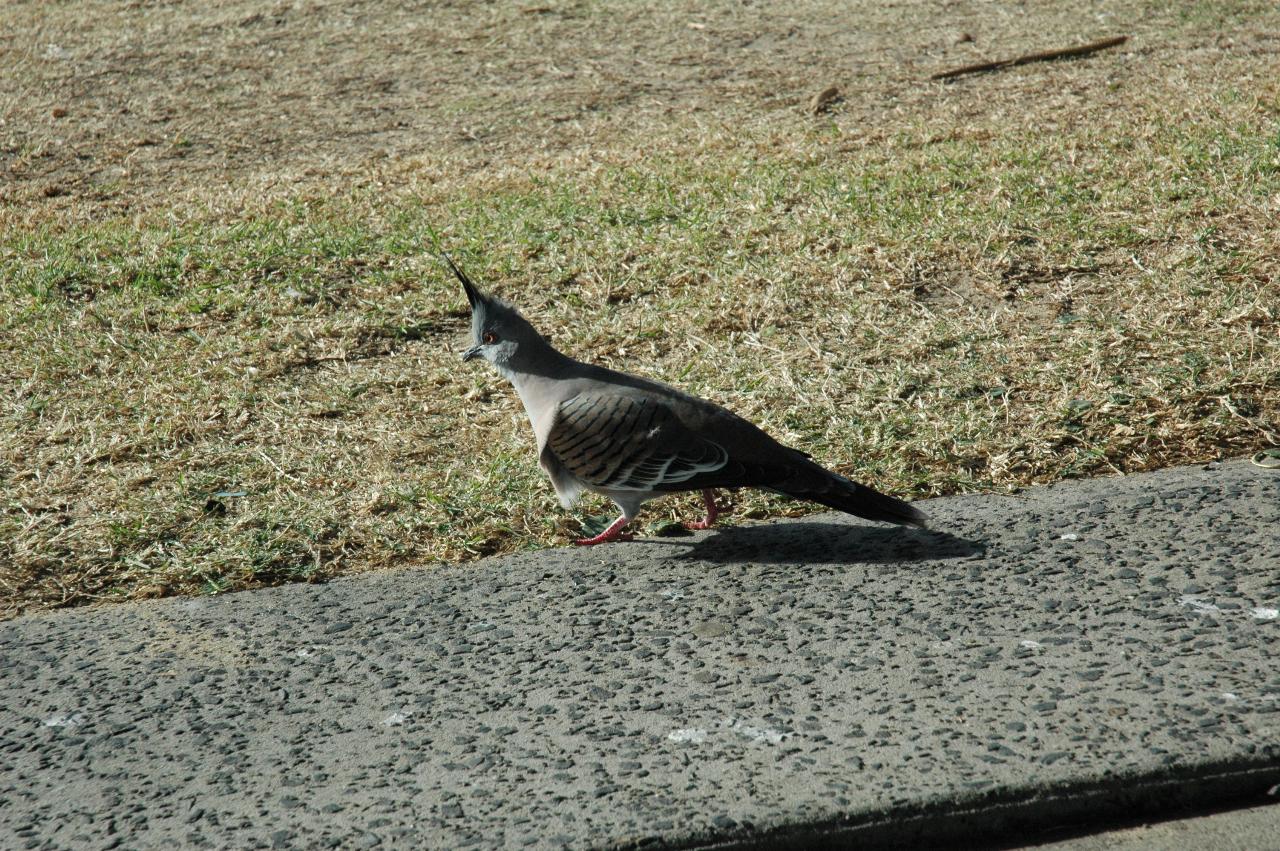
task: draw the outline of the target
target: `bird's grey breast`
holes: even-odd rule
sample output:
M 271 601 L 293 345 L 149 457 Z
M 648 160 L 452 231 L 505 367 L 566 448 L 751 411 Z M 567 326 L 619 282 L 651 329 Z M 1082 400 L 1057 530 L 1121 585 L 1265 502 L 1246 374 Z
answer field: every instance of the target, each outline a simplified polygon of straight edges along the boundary
M 536 375 L 516 374 L 509 377 L 521 400 L 536 436 L 540 453 L 546 445 L 548 435 L 553 427 L 557 418 L 560 405 L 579 392 L 574 382 Z

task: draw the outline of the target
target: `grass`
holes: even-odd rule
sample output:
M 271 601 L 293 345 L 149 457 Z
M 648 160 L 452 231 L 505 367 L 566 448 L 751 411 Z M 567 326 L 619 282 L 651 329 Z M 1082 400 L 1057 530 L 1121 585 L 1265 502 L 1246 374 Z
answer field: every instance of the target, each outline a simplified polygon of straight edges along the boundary
M 962 127 L 946 133 L 908 122 L 879 138 L 852 137 L 836 122 L 674 143 L 665 153 L 564 161 L 541 170 L 339 194 L 301 193 L 240 212 L 159 210 L 91 222 L 35 218 L 0 235 L 0 377 L 10 391 L 0 412 L 0 592 L 6 612 L 118 599 L 231 590 L 567 543 L 583 516 L 610 510 L 591 500 L 574 516 L 561 511 L 537 468 L 530 430 L 514 393 L 493 373 L 457 361 L 468 330 L 463 296 L 428 251 L 432 227 L 472 276 L 515 302 L 566 352 L 664 379 L 724 403 L 840 471 L 907 497 L 1009 489 L 1071 476 L 1146 469 L 1246 452 L 1280 442 L 1280 234 L 1280 102 L 1274 85 L 1260 94 L 1217 89 L 1193 111 L 1160 101 L 1114 125 Z M 744 492 L 739 517 L 804 513 L 813 507 Z M 649 528 L 697 510 L 692 498 L 650 504 Z

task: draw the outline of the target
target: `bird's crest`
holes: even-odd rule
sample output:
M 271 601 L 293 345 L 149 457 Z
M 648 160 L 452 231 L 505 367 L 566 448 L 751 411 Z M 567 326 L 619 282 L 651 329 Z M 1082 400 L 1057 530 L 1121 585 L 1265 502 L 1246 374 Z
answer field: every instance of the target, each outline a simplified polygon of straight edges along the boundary
M 452 260 L 447 253 L 440 251 L 441 256 L 462 285 L 466 294 L 474 319 L 481 322 L 513 316 L 520 316 L 519 311 L 511 304 L 478 288 L 471 280 Z
M 459 269 L 446 252 L 440 251 L 441 255 L 453 273 L 461 283 L 466 294 L 470 306 L 474 311 L 478 305 L 488 302 L 487 297 L 477 288 L 463 271 Z

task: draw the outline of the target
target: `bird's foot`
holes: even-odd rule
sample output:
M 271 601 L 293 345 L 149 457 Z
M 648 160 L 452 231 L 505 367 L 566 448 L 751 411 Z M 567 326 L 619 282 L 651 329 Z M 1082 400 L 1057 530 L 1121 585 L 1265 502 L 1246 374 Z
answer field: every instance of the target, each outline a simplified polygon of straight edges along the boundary
M 604 543 L 618 541 L 630 541 L 634 539 L 634 533 L 625 533 L 620 530 L 629 522 L 625 516 L 621 516 L 602 532 L 593 537 L 574 540 L 575 545 L 582 546 L 591 546 Z
M 714 490 L 708 489 L 703 489 L 703 496 L 706 507 L 706 517 L 700 521 L 691 521 L 681 524 L 687 529 L 697 531 L 712 528 L 716 523 L 719 516 L 723 514 L 729 514 L 732 510 L 732 502 L 721 504 L 717 503 Z
M 573 543 L 578 546 L 591 546 L 610 542 L 621 541 L 625 542 L 629 541 L 633 541 L 635 537 L 633 533 L 623 533 L 619 532 L 612 535 L 608 535 L 604 533 L 590 538 L 576 539 Z

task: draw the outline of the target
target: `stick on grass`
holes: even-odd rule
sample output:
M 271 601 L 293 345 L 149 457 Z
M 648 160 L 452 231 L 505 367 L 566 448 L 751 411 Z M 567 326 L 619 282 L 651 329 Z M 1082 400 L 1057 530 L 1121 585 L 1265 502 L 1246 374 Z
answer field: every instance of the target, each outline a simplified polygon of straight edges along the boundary
M 1128 36 L 1118 36 L 1070 48 L 1034 53 L 1007 60 L 974 64 L 961 67 L 932 75 L 931 80 L 950 79 L 969 74 L 998 70 L 1009 67 L 1043 61 L 1048 61 L 1085 55 L 1122 44 L 1128 40 Z

